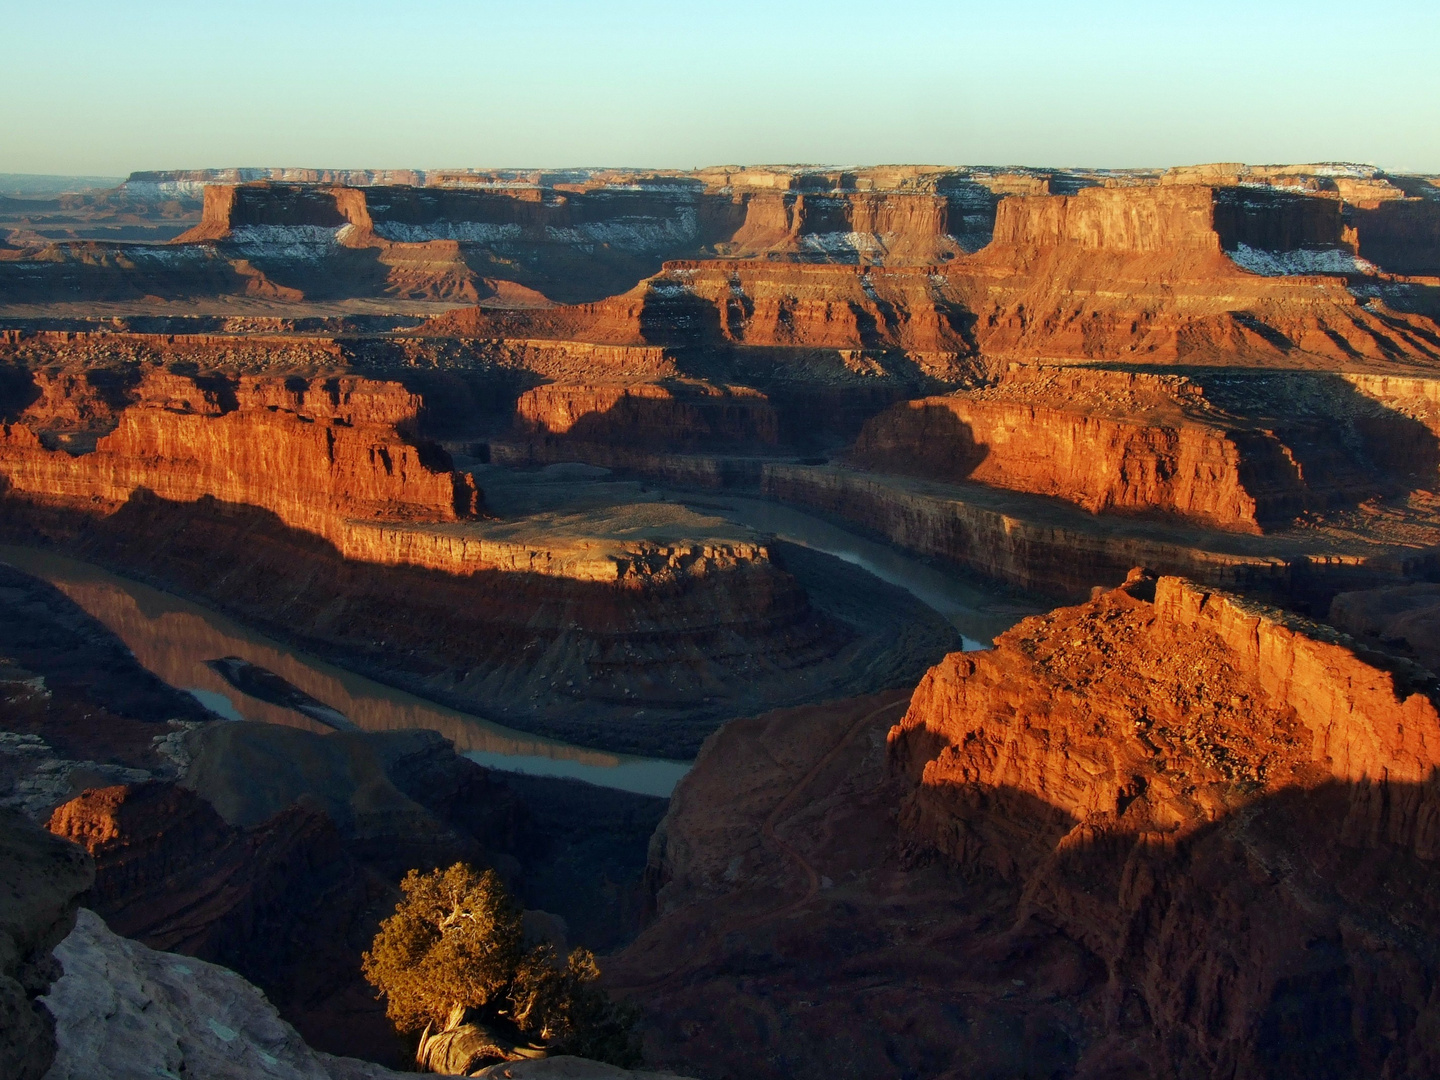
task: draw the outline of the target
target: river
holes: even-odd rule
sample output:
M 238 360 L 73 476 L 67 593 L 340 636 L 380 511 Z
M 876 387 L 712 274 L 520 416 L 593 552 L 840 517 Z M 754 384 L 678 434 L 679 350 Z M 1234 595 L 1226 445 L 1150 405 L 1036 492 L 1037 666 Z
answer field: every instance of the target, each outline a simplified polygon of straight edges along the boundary
M 1023 617 L 1046 609 L 979 579 L 966 577 L 959 570 L 942 570 L 882 542 L 868 540 L 823 519 L 778 503 L 752 498 L 675 492 L 672 497 L 699 511 L 714 514 L 785 541 L 837 557 L 907 591 L 950 621 L 961 634 L 964 648 L 969 652 L 991 647 L 993 639 Z
M 0 545 L 0 560 L 50 583 L 120 638 L 144 667 L 172 686 L 190 693 L 213 713 L 228 719 L 279 723 L 319 732 L 331 729 L 295 709 L 255 698 L 229 683 L 210 662 L 233 656 L 276 674 L 359 729 L 373 731 L 431 728 L 453 740 L 457 750 L 476 762 L 497 770 L 573 779 L 640 794 L 668 797 L 690 763 L 609 753 L 521 732 L 376 682 L 264 636 L 212 610 L 75 559 L 24 546 Z M 836 556 L 904 589 L 948 619 L 960 632 L 965 649 L 980 649 L 1033 608 L 1020 599 L 909 557 L 882 543 L 867 540 L 809 514 L 761 499 L 720 496 L 704 498 L 676 493 L 677 500 L 781 539 Z
M 50 583 L 122 640 L 140 664 L 167 683 L 192 695 L 211 711 L 227 719 L 263 721 L 323 732 L 330 728 L 297 711 L 252 697 L 231 685 L 206 662 L 234 656 L 275 673 L 363 730 L 379 731 L 427 728 L 442 732 L 467 758 L 497 770 L 574 779 L 641 794 L 668 797 L 690 763 L 628 756 L 576 746 L 517 731 L 385 685 L 333 665 L 257 633 L 207 608 L 70 558 L 28 547 L 0 545 L 0 560 Z

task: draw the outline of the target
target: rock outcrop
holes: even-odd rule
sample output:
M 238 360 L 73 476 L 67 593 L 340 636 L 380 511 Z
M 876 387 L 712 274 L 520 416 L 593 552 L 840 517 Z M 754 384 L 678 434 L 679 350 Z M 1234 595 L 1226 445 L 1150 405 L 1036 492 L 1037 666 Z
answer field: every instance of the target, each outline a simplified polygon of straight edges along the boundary
M 279 726 L 244 722 L 210 725 L 189 735 L 184 784 L 152 782 L 91 789 L 55 809 L 48 829 L 86 848 L 98 869 L 89 902 L 116 932 L 154 947 L 222 964 L 259 986 L 314 1047 L 397 1064 L 406 1057 L 360 971 L 360 956 L 395 901 L 394 884 L 409 870 L 465 863 L 503 866 L 512 877 L 526 844 L 525 813 L 515 796 L 491 773 L 461 758 L 435 732 L 341 733 L 326 737 Z
M 677 347 L 711 342 L 814 349 L 898 350 L 942 382 L 963 380 L 974 368 L 966 359 L 977 355 L 988 361 L 1042 358 L 1325 366 L 1404 361 L 1431 364 L 1437 357 L 1434 318 L 1417 312 L 1400 286 L 1355 254 L 1356 241 L 1335 199 L 1204 185 L 1089 187 L 1073 195 L 1017 195 L 1000 201 L 992 240 L 978 253 L 928 265 L 844 266 L 749 260 L 674 261 L 627 293 L 598 302 L 537 312 L 469 311 L 441 317 L 429 331 Z M 1351 291 L 1347 278 L 1366 281 L 1363 295 Z
M 613 992 L 643 1005 L 647 1061 L 682 1073 L 804 1080 L 855 1074 L 888 1080 L 914 1076 L 1014 1077 L 1145 1076 L 1124 1071 L 1129 1054 L 1150 1049 L 1141 1039 L 1131 1048 L 1105 1046 L 1096 1036 L 1104 982 L 1086 949 L 1052 930 L 1034 927 L 1009 935 L 1017 889 L 1002 882 L 962 881 L 939 865 L 908 863 L 900 857 L 893 812 L 901 793 L 885 775 L 885 730 L 906 706 L 903 695 L 846 700 L 734 721 L 715 734 L 678 790 L 652 846 L 650 870 L 657 917 L 632 945 L 608 961 L 604 975 Z
M 403 1074 L 363 1061 L 314 1052 L 256 988 L 228 969 L 190 957 L 155 950 L 111 932 L 97 914 L 82 909 L 74 929 L 56 951 L 64 971 L 44 1001 L 57 1020 L 59 1050 L 49 1076 L 55 1080 L 87 1080 L 98 1075 L 113 1076 L 189 1075 L 229 1080 L 395 1080 Z
M 867 422 L 849 458 L 867 468 L 946 482 L 963 480 L 1065 499 L 1094 513 L 1113 512 L 1180 518 L 1223 529 L 1253 533 L 1287 527 L 1302 513 L 1314 514 L 1433 484 L 1440 456 L 1427 408 L 1417 417 L 1413 402 L 1429 403 L 1422 390 L 1362 374 L 1347 379 L 1299 372 L 1283 376 L 1193 370 L 1185 376 L 1117 369 L 1013 365 L 998 381 L 984 388 L 903 402 Z
M 43 1001 L 57 1019 L 58 1052 L 47 1076 L 57 1080 L 89 1080 L 100 1073 L 107 1076 L 195 1075 L 218 1080 L 399 1080 L 416 1074 L 396 1071 L 353 1057 L 331 1055 L 311 1049 L 257 988 L 229 969 L 188 956 L 160 951 L 113 933 L 93 911 L 81 909 L 71 932 L 55 951 L 64 971 Z M 562 1056 L 492 1067 L 475 1074 L 505 1080 L 672 1080 L 673 1074 L 630 1071 L 584 1059 Z
M 38 1080 L 47 1075 L 56 1054 L 55 1019 L 38 999 L 61 973 L 52 952 L 74 925 L 80 897 L 93 881 L 93 866 L 82 850 L 44 832 L 15 811 L 0 809 L 0 934 L 0 1073 L 14 1080 Z
M 1429 525 L 1417 530 L 1421 543 L 1357 542 L 1355 534 L 1305 530 L 1263 538 L 1222 531 L 1177 530 L 1161 523 L 1116 516 L 1096 516 L 1060 501 L 973 484 L 947 484 L 876 474 L 845 467 L 766 463 L 762 471 L 762 491 L 769 496 L 832 513 L 905 548 L 1029 590 L 1069 600 L 1082 598 L 1095 586 L 1110 588 L 1122 582 L 1132 565 L 1145 564 L 1221 587 L 1253 592 L 1321 614 L 1337 592 L 1396 584 L 1432 570 L 1434 533 Z
M 1436 1008 L 1426 989 L 1434 959 L 1413 944 L 1433 932 L 1431 907 L 1417 900 L 1432 888 L 1440 845 L 1440 794 L 1434 784 L 1440 720 L 1426 673 L 1379 666 L 1334 632 L 1188 583 L 1136 573 L 1127 585 L 1083 605 L 1027 620 L 999 639 L 994 653 L 953 655 L 926 677 L 890 738 L 891 763 L 916 785 L 902 811 L 902 827 L 917 847 L 937 851 L 968 874 L 994 874 L 1023 886 L 1022 916 L 1047 921 L 1085 944 L 1106 966 L 1111 1016 L 1143 1018 L 1165 1050 L 1155 1075 L 1204 1076 L 1400 1075 L 1421 1076 L 1432 1067 L 1427 1035 Z
M 451 472 L 444 451 L 407 440 L 400 431 L 414 420 L 420 401 L 398 386 L 351 377 L 307 383 L 254 377 L 206 379 L 152 372 L 136 387 L 136 402 L 118 415 L 114 430 L 98 439 L 92 451 L 75 456 L 63 450 L 48 450 L 28 424 L 7 424 L 0 439 L 0 466 L 9 494 L 112 512 L 142 489 L 172 502 L 188 503 L 205 498 L 266 509 L 288 526 L 325 537 L 343 548 L 347 545 L 347 521 L 454 521 L 477 514 L 481 498 L 469 477 Z
M 656 920 L 607 970 L 615 990 L 649 1006 L 647 1053 L 678 1071 L 718 1066 L 734 1074 L 811 1077 L 855 1067 L 875 1076 L 935 1075 L 1160 1078 L 1426 1076 L 1432 1069 L 1434 891 L 1440 797 L 1433 778 L 1440 726 L 1431 676 L 1401 663 L 1386 667 L 1333 630 L 1176 579 L 1136 573 L 1124 587 L 1019 624 L 987 652 L 953 654 L 924 679 L 886 739 L 882 727 L 906 702 L 852 701 L 734 722 L 712 738 L 676 794 L 651 850 Z
M 89 790 L 55 810 L 49 829 L 83 846 L 94 857 L 98 871 L 90 903 L 116 932 L 154 947 L 224 965 L 258 985 L 305 1037 L 320 1048 L 392 1063 L 404 1061 L 404 1053 L 358 974 L 359 958 L 387 904 L 384 879 L 373 878 L 348 849 L 332 821 L 314 804 L 292 806 L 248 831 L 229 825 L 201 798 L 175 784 L 150 783 Z
M 606 466 L 613 462 L 599 460 L 608 448 L 668 454 L 720 449 L 756 453 L 775 447 L 780 433 L 775 410 L 765 395 L 750 388 L 677 380 L 665 383 L 630 383 L 587 385 L 547 384 L 522 393 L 516 404 L 514 434 L 536 458 L 563 460 L 567 454 Z

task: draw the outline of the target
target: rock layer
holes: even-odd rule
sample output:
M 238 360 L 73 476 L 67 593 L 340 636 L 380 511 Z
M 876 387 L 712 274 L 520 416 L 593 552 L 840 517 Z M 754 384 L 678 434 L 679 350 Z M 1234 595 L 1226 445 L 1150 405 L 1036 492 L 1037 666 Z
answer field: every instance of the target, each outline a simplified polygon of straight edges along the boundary
M 993 654 L 951 656 L 926 677 L 890 738 L 891 760 L 916 785 L 902 812 L 902 825 L 916 845 L 938 851 L 969 873 L 990 873 L 1022 884 L 1025 912 L 1051 922 L 1083 942 L 1106 964 L 1113 1010 L 1138 1009 L 1167 1051 L 1157 1075 L 1206 1076 L 1374 1075 L 1421 1076 L 1431 1067 L 1425 1033 L 1434 1022 L 1428 955 L 1407 943 L 1431 932 L 1431 907 L 1396 907 L 1390 891 L 1415 899 L 1431 887 L 1440 846 L 1440 796 L 1434 784 L 1440 712 L 1415 675 L 1376 667 L 1331 631 L 1174 579 L 1136 575 L 1128 585 L 1084 605 L 1028 620 L 999 639 Z
M 867 423 L 848 458 L 867 468 L 946 482 L 964 480 L 1064 499 L 1095 513 L 1114 512 L 1177 518 L 1232 531 L 1259 532 L 1290 526 L 1297 518 L 1432 484 L 1440 463 L 1440 443 L 1436 443 L 1432 380 L 1359 375 L 1340 377 L 1300 372 L 1283 375 L 1191 369 L 1184 375 L 1118 369 L 1012 365 L 1002 377 L 985 388 L 899 403 Z
M 65 970 L 45 1000 L 58 1020 L 59 1052 L 49 1076 L 57 1080 L 86 1080 L 98 1073 L 110 1076 L 195 1075 L 224 1080 L 390 1080 L 403 1075 L 367 1062 L 315 1053 L 279 1015 L 261 992 L 230 970 L 191 957 L 156 951 L 112 933 L 95 913 L 82 909 L 75 929 L 56 952 Z
M 193 502 L 204 497 L 270 510 L 286 524 L 345 545 L 348 519 L 453 521 L 476 514 L 481 498 L 468 477 L 452 473 L 442 451 L 406 441 L 398 429 L 413 421 L 420 402 L 397 385 L 350 378 L 303 383 L 247 377 L 237 381 L 195 379 L 154 372 L 137 387 L 135 403 L 118 415 L 116 429 L 98 440 L 93 451 L 75 457 L 62 450 L 47 450 L 28 425 L 5 426 L 0 462 L 10 493 L 66 504 L 95 505 L 112 512 L 142 488 L 172 502 Z

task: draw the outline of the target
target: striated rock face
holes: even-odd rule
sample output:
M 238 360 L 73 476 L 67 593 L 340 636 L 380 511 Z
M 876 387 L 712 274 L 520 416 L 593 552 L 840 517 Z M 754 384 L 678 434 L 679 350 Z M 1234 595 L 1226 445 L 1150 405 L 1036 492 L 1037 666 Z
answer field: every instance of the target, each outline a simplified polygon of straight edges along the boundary
M 26 424 L 11 424 L 0 435 L 0 464 L 9 492 L 48 501 L 118 508 L 140 488 L 173 502 L 192 502 L 205 497 L 267 509 L 291 527 L 343 542 L 346 519 L 452 521 L 477 513 L 480 497 L 470 479 L 450 472 L 443 452 L 407 442 L 398 429 L 414 420 L 420 401 L 397 385 L 350 377 L 310 382 L 243 377 L 238 381 L 195 379 L 155 371 L 138 386 L 136 403 L 119 414 L 115 430 L 97 441 L 93 452 L 76 456 L 46 449 Z
M 1298 209 L 1290 197 L 1170 185 L 1151 188 L 1089 188 L 1074 196 L 1026 196 L 1002 201 L 992 244 L 967 262 L 948 271 L 952 291 L 976 317 L 975 339 L 989 357 L 1064 357 L 1127 360 L 1306 364 L 1436 358 L 1430 320 L 1391 309 L 1376 295 L 1362 304 L 1340 279 L 1286 278 L 1282 275 L 1364 273 L 1342 231 L 1336 203 L 1307 199 Z
M 811 259 L 896 265 L 914 264 L 929 265 L 952 259 L 968 250 L 964 243 L 988 225 L 995 200 L 976 190 L 969 201 L 979 203 L 977 220 L 968 219 L 964 202 L 942 194 L 895 192 L 822 193 L 814 192 L 755 193 L 746 198 L 744 222 L 729 238 L 715 242 L 717 252 L 746 258 L 769 253 Z
M 96 1076 L 192 1075 L 225 1080 L 391 1080 L 404 1075 L 367 1062 L 318 1053 L 307 1046 L 258 989 L 230 970 L 201 960 L 152 949 L 111 932 L 93 911 L 81 910 L 74 930 L 56 951 L 65 972 L 44 1000 L 57 1019 L 59 1050 L 49 1076 L 55 1080 L 84 1080 Z
M 1090 510 L 1178 517 L 1223 529 L 1255 533 L 1288 526 L 1303 511 L 1320 512 L 1430 484 L 1440 463 L 1430 380 L 1363 375 L 1337 377 L 1299 372 L 1283 375 L 1194 370 L 1185 376 L 1116 370 L 1013 365 L 998 381 L 981 389 L 903 402 L 867 422 L 850 455 L 851 462 L 872 469 L 947 482 L 963 480 L 1061 498 Z
M 1085 372 L 1060 376 L 1072 396 L 1098 384 L 1123 396 L 1149 398 L 1149 407 L 1103 413 L 1045 403 L 1052 396 L 1026 395 L 1012 382 L 988 391 L 919 399 L 898 405 L 866 423 L 850 457 L 856 464 L 884 472 L 897 472 L 944 481 L 964 480 L 1062 498 L 1095 513 L 1110 511 L 1170 514 L 1237 531 L 1259 532 L 1261 520 L 1273 520 L 1276 514 L 1258 501 L 1242 481 L 1248 440 L 1216 423 L 1187 417 L 1176 399 L 1187 387 L 1163 376 Z
M 1188 257 L 1219 254 L 1220 240 L 1213 228 L 1213 193 L 1209 187 L 1159 188 L 1087 189 L 1073 196 L 1046 196 L 1004 199 L 998 208 L 992 244 L 997 248 L 1045 248 L 1072 246 L 1093 251 L 1140 253 L 1163 253 Z
M 1431 956 L 1414 945 L 1434 933 L 1433 891 L 1440 848 L 1440 789 L 1435 786 L 1440 717 L 1425 680 L 1377 667 L 1332 631 L 1175 579 L 1134 574 L 1127 585 L 1083 605 L 1027 620 L 1000 638 L 993 653 L 952 655 L 925 678 L 889 739 L 891 763 L 915 785 L 902 810 L 902 829 L 918 847 L 937 851 L 968 874 L 992 874 L 1022 885 L 1021 915 L 1045 920 L 1086 945 L 1106 966 L 1111 1017 L 1140 1016 L 1165 1049 L 1156 1076 L 1424 1076 L 1435 1068 L 1427 1033 L 1436 1022 Z
M 516 435 L 549 444 L 572 443 L 617 444 L 639 449 L 678 451 L 726 447 L 758 450 L 778 443 L 778 423 L 774 408 L 763 394 L 750 388 L 677 381 L 662 385 L 643 383 L 587 385 L 547 384 L 522 393 L 515 407 Z
M 1129 1067 L 1152 1050 L 1141 1030 L 1127 1043 L 1106 1045 L 1101 1035 L 1103 970 L 1081 945 L 1033 921 L 1012 931 L 1018 888 L 997 880 L 962 880 L 941 865 L 902 859 L 893 814 L 900 794 L 885 770 L 885 731 L 906 706 L 904 695 L 838 701 L 733 721 L 715 734 L 673 796 L 669 813 L 652 842 L 649 874 L 657 907 L 654 922 L 604 969 L 611 990 L 644 1006 L 646 1061 L 683 1073 L 790 1080 L 861 1076 L 891 1080 L 919 1076 L 1009 1079 L 1016 1077 L 1149 1077 Z
M 622 295 L 591 304 L 531 313 L 468 313 L 467 326 L 457 316 L 436 322 L 430 329 L 484 336 L 564 337 L 620 344 L 655 344 L 675 347 L 721 343 L 786 348 L 858 350 L 903 350 L 920 369 L 935 378 L 954 380 L 967 370 L 959 360 L 974 351 L 967 333 L 968 315 L 944 296 L 943 279 L 931 269 L 792 264 L 749 261 L 668 262 L 663 271 Z
M 993 367 L 997 360 L 1045 358 L 1314 366 L 1436 360 L 1434 315 L 1420 314 L 1403 286 L 1374 276 L 1374 267 L 1355 256 L 1355 244 L 1334 200 L 1196 186 L 1164 186 L 1085 189 L 1076 195 L 1022 195 L 1001 200 L 993 240 L 977 253 L 930 265 L 839 265 L 746 260 L 674 261 L 624 294 L 593 303 L 538 312 L 469 311 L 437 320 L 427 332 L 560 339 L 679 348 L 709 343 L 812 349 L 899 350 L 930 377 L 954 383 L 973 375 L 977 356 Z M 1343 275 L 1368 276 L 1364 297 L 1351 292 Z
M 498 171 L 420 174 L 292 170 L 212 171 L 202 222 L 169 245 L 37 242 L 5 250 L 0 276 L 5 298 L 28 303 L 104 299 L 136 303 L 233 298 L 293 302 L 358 298 L 482 305 L 491 310 L 591 304 L 637 288 L 669 262 L 720 257 L 722 273 L 760 258 L 773 269 L 804 264 L 926 270 L 949 311 L 965 311 L 977 330 L 962 337 L 993 355 L 1174 359 L 1242 350 L 1268 356 L 1300 352 L 1338 361 L 1351 358 L 1334 334 L 1362 356 L 1378 359 L 1425 349 L 1427 325 L 1406 314 L 1411 287 L 1386 275 L 1432 274 L 1440 264 L 1440 206 L 1426 183 L 1361 167 L 1220 165 L 1174 170 L 1166 175 L 893 167 L 859 170 L 717 168 L 692 173 L 580 170 L 557 173 Z M 733 335 L 743 321 L 753 344 L 766 337 L 851 348 L 894 315 L 885 287 L 859 298 L 840 272 L 828 308 L 804 287 L 776 300 L 759 287 L 705 297 Z M 1362 305 L 1336 280 L 1333 288 L 1262 286 L 1253 277 L 1317 274 L 1356 276 L 1374 294 Z M 192 201 L 206 178 L 198 173 L 174 179 L 135 181 L 131 194 L 167 188 Z M 599 323 L 633 321 L 633 302 Z M 925 305 L 911 300 L 917 321 L 926 321 Z M 674 322 L 653 299 L 645 306 Z M 612 325 L 603 341 L 622 340 Z
M 1326 536 L 1303 533 L 1265 540 L 1233 532 L 1179 531 L 1157 523 L 1117 517 L 1096 517 L 1057 501 L 970 484 L 945 484 L 874 474 L 842 467 L 766 463 L 762 471 L 762 491 L 773 497 L 830 512 L 922 555 L 931 556 L 1037 592 L 1073 600 L 1085 596 L 1094 586 L 1112 587 L 1125 579 L 1128 566 L 1143 563 L 1222 587 L 1256 592 L 1323 613 L 1337 592 L 1399 583 L 1411 575 L 1431 573 L 1433 556 L 1408 544 L 1359 546 Z
M 93 865 L 80 849 L 48 835 L 15 811 L 0 808 L 0 922 L 0 1074 L 15 1080 L 39 1080 L 46 1075 L 56 1054 L 55 1021 L 38 999 L 61 973 L 52 952 L 74 925 L 79 897 L 93 881 Z
M 1440 201 L 1432 197 L 1391 198 L 1349 210 L 1348 215 L 1357 234 L 1358 255 L 1394 274 L 1433 275 L 1440 274 Z

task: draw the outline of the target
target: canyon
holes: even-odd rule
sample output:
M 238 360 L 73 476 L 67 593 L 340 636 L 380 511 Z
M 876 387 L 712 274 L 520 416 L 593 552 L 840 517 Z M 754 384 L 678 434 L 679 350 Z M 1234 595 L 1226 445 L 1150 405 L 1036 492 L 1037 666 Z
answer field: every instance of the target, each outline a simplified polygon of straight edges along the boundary
M 907 696 L 879 696 L 733 722 L 712 738 L 677 792 L 651 849 L 649 875 L 657 916 L 611 969 L 616 989 L 645 1004 L 656 1061 L 707 1063 L 716 1075 L 823 1076 L 842 1071 L 868 1075 L 1141 1077 L 1427 1075 L 1433 979 L 1428 937 L 1433 932 L 1435 688 L 1431 673 L 1369 652 L 1330 628 L 1186 581 L 1137 571 L 1118 589 L 1019 623 L 989 651 L 951 654 Z
M 94 1000 L 97 964 L 166 983 L 166 1024 L 201 1024 L 194 1010 L 240 1009 L 245 1039 L 198 1042 L 196 1054 L 266 1053 L 300 1076 L 384 1076 L 414 1056 L 359 976 L 359 960 L 409 868 L 493 866 L 546 931 L 597 950 L 607 990 L 637 1008 L 648 1066 L 700 1077 L 1423 1077 L 1433 1071 L 1435 773 L 1440 720 L 1440 185 L 1362 165 L 1217 165 L 1158 170 L 740 167 L 675 170 L 219 170 L 136 174 L 115 190 L 0 203 L 0 716 L 0 806 L 49 831 L 33 843 L 67 866 L 66 898 L 27 912 L 0 989 L 26 1043 L 2 1048 L 35 1076 L 101 1038 L 71 1002 Z M 663 789 L 523 774 L 525 757 L 667 769 Z M 36 1007 L 70 935 L 50 1014 Z M 562 1058 L 493 1068 L 576 1070 Z

